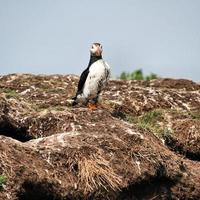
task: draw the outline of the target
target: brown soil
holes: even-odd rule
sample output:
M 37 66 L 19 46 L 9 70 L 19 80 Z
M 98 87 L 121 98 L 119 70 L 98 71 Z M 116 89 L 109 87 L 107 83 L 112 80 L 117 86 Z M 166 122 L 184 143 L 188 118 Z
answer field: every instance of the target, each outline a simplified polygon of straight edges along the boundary
M 194 119 L 183 119 L 185 120 L 180 120 L 173 123 L 173 128 L 174 132 L 172 136 L 170 136 L 167 140 L 168 145 L 175 151 L 176 151 L 182 154 L 191 159 L 200 161 L 200 120 Z
M 69 99 L 74 95 L 78 80 L 78 77 L 72 75 L 64 76 L 59 75 L 45 76 L 37 76 L 28 74 L 0 76 L 0 176 L 5 176 L 7 179 L 3 186 L 0 186 L 0 199 L 9 200 L 52 200 L 85 199 L 168 199 L 200 199 L 200 164 L 199 160 L 200 144 L 200 85 L 190 81 L 184 80 L 165 79 L 150 81 L 111 81 L 107 89 L 101 95 L 101 104 L 95 112 L 83 106 L 71 107 Z M 153 111 L 155 114 L 158 109 L 161 117 L 153 119 L 156 115 L 150 115 Z M 157 125 L 160 135 L 157 134 Z M 147 120 L 140 123 L 143 118 Z

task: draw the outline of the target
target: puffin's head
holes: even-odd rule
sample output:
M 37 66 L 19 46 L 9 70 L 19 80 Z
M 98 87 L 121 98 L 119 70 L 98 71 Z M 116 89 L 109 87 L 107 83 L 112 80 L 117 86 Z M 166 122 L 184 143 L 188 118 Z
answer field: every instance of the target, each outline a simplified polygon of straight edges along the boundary
M 101 56 L 102 54 L 103 48 L 102 50 L 102 45 L 99 43 L 93 43 L 90 50 L 91 55 L 97 56 Z

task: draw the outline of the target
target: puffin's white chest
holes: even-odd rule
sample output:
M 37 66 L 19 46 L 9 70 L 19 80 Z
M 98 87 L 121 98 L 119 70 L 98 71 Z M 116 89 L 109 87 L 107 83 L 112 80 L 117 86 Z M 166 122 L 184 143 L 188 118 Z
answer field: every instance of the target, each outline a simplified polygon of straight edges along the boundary
M 93 64 L 92 65 L 89 70 L 89 73 L 84 86 L 83 93 L 86 98 L 90 96 L 95 96 L 98 92 L 102 90 L 102 89 L 106 84 L 107 83 L 110 76 L 110 68 L 108 64 L 103 60 L 102 59 L 97 61 Z

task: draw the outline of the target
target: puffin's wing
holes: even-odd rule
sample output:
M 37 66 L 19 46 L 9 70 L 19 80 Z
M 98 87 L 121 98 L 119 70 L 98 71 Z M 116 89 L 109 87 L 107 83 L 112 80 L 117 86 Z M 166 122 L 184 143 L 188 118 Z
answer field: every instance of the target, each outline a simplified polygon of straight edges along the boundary
M 86 80 L 89 73 L 89 68 L 88 68 L 84 70 L 81 75 L 80 78 L 78 85 L 78 89 L 77 94 L 80 94 L 82 92 L 83 88 L 84 85 Z
M 107 82 L 109 80 L 111 76 L 111 72 L 110 67 L 108 63 L 104 61 L 105 71 L 105 78 Z

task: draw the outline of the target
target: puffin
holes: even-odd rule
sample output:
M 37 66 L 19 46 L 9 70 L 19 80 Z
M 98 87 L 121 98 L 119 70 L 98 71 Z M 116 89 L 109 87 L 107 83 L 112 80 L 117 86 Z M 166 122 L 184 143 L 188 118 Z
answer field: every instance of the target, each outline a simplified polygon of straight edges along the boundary
M 72 99 L 72 106 L 74 106 L 81 102 L 88 106 L 90 110 L 96 110 L 98 104 L 99 96 L 102 90 L 107 84 L 110 78 L 111 71 L 109 66 L 106 61 L 103 60 L 102 55 L 103 49 L 101 44 L 99 43 L 94 43 L 91 45 L 90 52 L 90 58 L 89 63 L 86 69 L 82 72 L 79 80 L 76 94 Z

